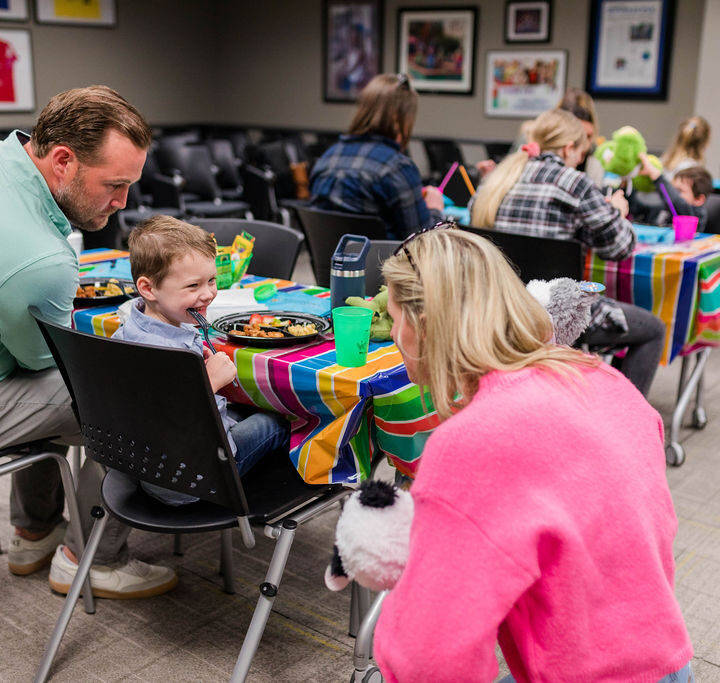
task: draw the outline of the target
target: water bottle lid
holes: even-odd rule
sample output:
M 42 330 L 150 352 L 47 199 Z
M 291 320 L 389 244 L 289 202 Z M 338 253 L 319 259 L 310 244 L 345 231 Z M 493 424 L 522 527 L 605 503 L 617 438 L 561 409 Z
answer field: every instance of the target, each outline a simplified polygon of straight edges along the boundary
M 346 234 L 341 238 L 331 259 L 331 267 L 333 270 L 354 271 L 364 270 L 366 256 L 369 249 L 370 243 L 368 238 L 360 235 Z M 353 243 L 362 245 L 359 249 L 356 248 L 352 251 L 347 251 L 348 245 Z

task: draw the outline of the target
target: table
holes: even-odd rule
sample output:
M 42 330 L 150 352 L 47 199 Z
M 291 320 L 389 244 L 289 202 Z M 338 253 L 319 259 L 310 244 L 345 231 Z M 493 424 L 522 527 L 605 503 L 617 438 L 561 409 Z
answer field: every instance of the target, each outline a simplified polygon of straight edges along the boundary
M 436 413 L 426 411 L 421 400 L 420 389 L 409 381 L 399 349 L 391 342 L 370 343 L 368 363 L 360 368 L 347 368 L 336 365 L 334 342 L 330 336 L 308 344 L 270 350 L 240 346 L 217 339 L 216 348 L 227 353 L 236 363 L 240 387 L 229 386 L 221 392 L 231 400 L 253 405 L 289 416 L 292 427 L 290 457 L 301 476 L 309 483 L 357 483 L 368 476 L 373 455 L 380 449 L 402 473 L 414 476 L 427 437 L 439 423 Z M 73 324 L 76 329 L 110 337 L 121 323 L 115 307 L 95 307 L 73 311 Z M 279 290 L 326 298 L 329 290 L 282 280 L 245 276 L 242 285 L 252 287 L 271 282 L 275 283 Z M 123 252 L 103 253 L 107 263 L 117 258 L 113 271 L 126 278 L 127 263 Z M 105 265 L 90 272 L 104 278 Z M 92 263 L 91 258 L 86 258 L 84 264 Z

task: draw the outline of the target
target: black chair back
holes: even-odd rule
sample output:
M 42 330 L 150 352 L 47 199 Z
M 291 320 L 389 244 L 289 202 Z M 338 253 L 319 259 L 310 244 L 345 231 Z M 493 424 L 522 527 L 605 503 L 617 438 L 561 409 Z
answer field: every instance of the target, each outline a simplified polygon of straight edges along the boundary
M 576 240 L 562 240 L 502 232 L 490 229 L 460 226 L 464 229 L 487 238 L 500 248 L 511 263 L 522 280 L 526 283 L 534 279 L 549 280 L 560 277 L 566 277 L 576 280 L 582 280 L 584 271 L 584 246 Z
M 252 258 L 248 267 L 248 273 L 257 275 L 287 279 L 291 278 L 304 237 L 300 231 L 280 224 L 263 221 L 236 219 L 232 218 L 218 219 L 198 218 L 191 221 L 205 230 L 214 234 L 219 245 L 230 245 L 236 235 L 246 231 L 255 237 Z
M 485 142 L 484 144 L 488 158 L 497 162 L 502 161 L 509 152 L 512 147 L 512 142 Z
M 244 190 L 243 198 L 249 205 L 254 218 L 265 221 L 274 221 L 279 214 L 277 199 L 275 192 L 275 174 L 269 169 L 263 169 L 250 164 L 244 164 L 240 170 Z
M 241 184 L 241 179 L 238 169 L 241 161 L 235 156 L 232 144 L 230 140 L 217 138 L 212 140 L 208 143 L 211 153 L 213 162 L 216 166 L 218 170 L 216 181 L 221 188 L 231 189 L 238 188 Z
M 392 255 L 401 243 L 399 240 L 371 240 L 370 245 L 366 259 L 365 280 L 365 290 L 366 296 L 376 296 L 380 287 L 384 282 L 381 271 L 383 262 Z
M 706 223 L 703 231 L 706 233 L 720 234 L 720 194 L 711 194 L 707 197 L 705 206 L 706 210 Z
M 371 240 L 384 240 L 386 236 L 386 230 L 384 222 L 378 217 L 323 210 L 312 207 L 298 207 L 296 209 L 304 230 L 312 263 L 313 271 L 318 285 L 329 288 L 330 282 L 331 258 L 341 237 L 346 234 L 364 235 Z
M 32 310 L 71 395 L 88 456 L 101 464 L 143 481 L 186 493 L 231 510 L 240 516 L 248 514 L 248 507 L 234 460 L 201 357 L 189 351 L 129 343 L 79 332 L 42 319 L 36 310 Z

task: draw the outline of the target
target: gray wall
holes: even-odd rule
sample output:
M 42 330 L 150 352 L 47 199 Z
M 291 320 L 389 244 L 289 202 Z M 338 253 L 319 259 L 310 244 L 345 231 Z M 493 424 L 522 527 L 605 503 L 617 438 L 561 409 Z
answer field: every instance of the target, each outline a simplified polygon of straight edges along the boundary
M 321 28 L 322 0 L 241 0 L 118 0 L 118 26 L 112 29 L 75 28 L 11 22 L 0 24 L 8 28 L 29 28 L 32 32 L 38 111 L 55 91 L 100 81 L 117 88 L 154 123 L 212 122 L 314 128 L 345 129 L 353 111 L 352 105 L 322 103 Z M 601 131 L 607 135 L 623 124 L 638 126 L 652 148 L 664 148 L 680 120 L 694 111 L 705 0 L 677 0 L 674 44 L 683 48 L 673 51 L 668 102 L 597 102 Z M 470 138 L 513 139 L 520 121 L 485 117 L 483 113 L 483 82 L 486 50 L 512 47 L 502 41 L 505 0 L 479 1 L 479 24 L 474 97 L 422 95 L 415 132 L 420 135 L 444 135 Z M 584 86 L 590 1 L 586 0 L 553 0 L 553 42 L 542 47 L 568 49 L 568 85 Z M 395 71 L 396 18 L 398 6 L 443 5 L 458 6 L 457 0 L 443 3 L 439 0 L 385 0 L 384 66 L 387 71 Z M 36 114 L 0 114 L 0 128 L 29 125 Z

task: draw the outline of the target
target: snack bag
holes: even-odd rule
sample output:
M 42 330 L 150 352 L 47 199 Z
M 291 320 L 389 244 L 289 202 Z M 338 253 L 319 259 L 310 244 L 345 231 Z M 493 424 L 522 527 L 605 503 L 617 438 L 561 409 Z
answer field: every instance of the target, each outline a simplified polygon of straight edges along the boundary
M 216 266 L 217 270 L 217 289 L 228 289 L 245 275 L 251 259 L 255 237 L 244 231 L 237 235 L 230 246 L 217 246 Z

